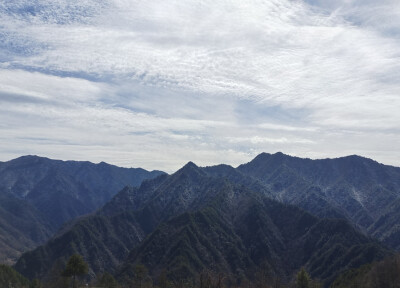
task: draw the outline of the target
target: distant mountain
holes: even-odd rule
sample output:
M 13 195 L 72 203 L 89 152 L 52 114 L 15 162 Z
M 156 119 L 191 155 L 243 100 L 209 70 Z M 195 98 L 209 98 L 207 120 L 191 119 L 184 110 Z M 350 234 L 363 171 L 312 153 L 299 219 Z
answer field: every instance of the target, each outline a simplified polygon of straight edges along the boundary
M 92 212 L 100 207 L 109 200 L 126 185 L 138 186 L 145 179 L 152 178 L 164 173 L 159 171 L 149 172 L 143 169 L 122 168 L 104 163 L 96 164 L 88 162 L 66 161 L 55 160 L 34 156 L 24 156 L 13 160 L 0 163 L 0 215 L 0 262 L 11 262 L 23 252 L 45 242 L 64 223 L 79 216 Z
M 388 251 L 372 240 L 356 230 L 345 220 L 322 220 L 292 205 L 285 205 L 267 197 L 270 192 L 260 182 L 228 166 L 200 168 L 191 162 L 172 175 L 162 175 L 154 179 L 144 181 L 139 188 L 125 188 L 95 214 L 78 220 L 74 225 L 63 230 L 45 245 L 23 255 L 14 267 L 27 278 L 39 277 L 45 279 L 50 277 L 49 272 L 56 263 L 65 262 L 72 253 L 79 253 L 88 261 L 92 275 L 105 271 L 113 272 L 120 279 L 130 278 L 131 266 L 137 263 L 143 263 L 148 267 L 152 276 L 157 276 L 163 268 L 168 269 L 168 274 L 172 279 L 194 277 L 205 268 L 211 268 L 232 276 L 234 280 L 251 279 L 262 264 L 284 279 L 289 279 L 300 266 L 306 266 L 313 276 L 330 281 L 340 272 L 349 267 L 356 267 L 387 255 Z
M 292 157 L 281 153 L 271 154 L 264 153 L 259 155 L 252 161 L 237 168 L 238 171 L 259 181 L 270 191 L 271 197 L 285 203 L 289 203 L 300 207 L 320 217 L 328 217 L 345 218 L 364 231 L 396 249 L 400 249 L 400 228 L 398 224 L 400 220 L 400 168 L 380 164 L 372 160 L 355 155 L 336 159 L 315 160 Z
M 22 252 L 35 247 L 40 243 L 44 243 L 48 239 L 49 239 L 54 229 L 50 223 L 50 221 L 37 209 L 24 199 L 17 199 L 10 195 L 0 195 L 0 262 L 8 264 L 13 264 L 21 253 Z

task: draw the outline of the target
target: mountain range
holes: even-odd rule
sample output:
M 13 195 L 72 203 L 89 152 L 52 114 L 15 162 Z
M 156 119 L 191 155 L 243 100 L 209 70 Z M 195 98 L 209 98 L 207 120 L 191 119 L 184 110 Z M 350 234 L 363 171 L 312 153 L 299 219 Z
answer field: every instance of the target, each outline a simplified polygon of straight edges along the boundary
M 336 159 L 313 160 L 287 156 L 281 153 L 271 154 L 264 153 L 259 155 L 252 161 L 236 168 L 241 172 L 261 181 L 272 193 L 274 199 L 284 203 L 289 203 L 300 207 L 319 217 L 341 217 L 346 219 L 366 233 L 380 240 L 387 245 L 397 250 L 400 250 L 400 227 L 398 223 L 400 214 L 400 193 L 400 168 L 383 165 L 373 160 L 355 155 Z
M 281 153 L 271 154 L 263 153 L 250 162 L 236 168 L 226 165 L 221 165 L 201 168 L 190 162 L 172 175 L 163 174 L 153 179 L 143 181 L 139 187 L 125 187 L 101 208 L 92 214 L 78 219 L 63 228 L 44 245 L 24 254 L 18 261 L 15 268 L 28 278 L 49 278 L 54 266 L 66 261 L 71 254 L 79 253 L 89 262 L 91 276 L 106 271 L 111 272 L 121 281 L 130 280 L 135 264 L 145 264 L 154 280 L 165 268 L 170 279 L 194 279 L 205 269 L 210 268 L 227 275 L 232 284 L 253 279 L 260 266 L 288 282 L 302 265 L 315 277 L 329 284 L 343 271 L 380 259 L 392 253 L 388 247 L 398 249 L 399 243 L 397 226 L 391 226 L 398 218 L 395 207 L 400 197 L 400 169 L 380 164 L 372 160 L 357 156 L 351 156 L 335 159 L 313 160 L 288 156 Z
M 137 186 L 144 180 L 163 174 L 160 170 L 151 172 L 138 168 L 122 168 L 104 163 L 95 164 L 88 162 L 66 161 L 54 160 L 36 156 L 24 156 L 7 162 L 0 162 L 0 263 L 12 263 L 19 257 L 22 252 L 32 249 L 45 242 L 65 223 L 82 215 L 93 212 L 109 200 L 120 190 L 127 185 Z

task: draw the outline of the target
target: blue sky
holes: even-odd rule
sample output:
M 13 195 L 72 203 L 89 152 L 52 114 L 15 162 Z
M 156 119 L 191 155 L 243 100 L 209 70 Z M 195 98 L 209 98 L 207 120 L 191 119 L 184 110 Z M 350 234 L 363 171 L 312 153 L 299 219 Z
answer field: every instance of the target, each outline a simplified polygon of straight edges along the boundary
M 4 161 L 26 154 L 33 154 L 60 159 L 103 161 L 123 166 L 174 171 L 190 160 L 200 165 L 224 163 L 235 165 L 249 161 L 260 152 L 281 152 L 302 157 L 323 158 L 357 154 L 372 158 L 382 163 L 400 166 L 400 1 L 248 0 L 149 1 L 129 0 L 5 0 L 0 3 L 0 160 Z

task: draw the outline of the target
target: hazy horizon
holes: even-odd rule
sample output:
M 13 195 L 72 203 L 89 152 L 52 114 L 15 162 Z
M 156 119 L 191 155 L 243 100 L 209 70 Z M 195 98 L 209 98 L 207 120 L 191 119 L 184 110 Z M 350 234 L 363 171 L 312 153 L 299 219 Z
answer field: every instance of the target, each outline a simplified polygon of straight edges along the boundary
M 235 168 L 243 164 L 246 164 L 252 161 L 254 158 L 263 153 L 273 155 L 278 153 L 282 153 L 287 156 L 301 158 L 301 159 L 322 160 L 339 159 L 353 156 L 357 156 L 362 158 L 366 158 L 377 162 L 382 165 L 396 167 L 400 168 L 399 166 L 391 165 L 386 163 L 382 163 L 374 159 L 365 157 L 366 156 L 353 154 L 351 155 L 344 155 L 336 157 L 314 158 L 304 157 L 287 154 L 281 151 L 278 151 L 273 153 L 266 152 L 262 152 L 249 159 L 244 162 L 237 165 L 231 165 L 225 162 L 211 164 L 207 164 L 199 165 L 195 162 L 189 159 L 181 166 L 174 170 L 162 170 L 164 172 L 170 174 L 174 173 L 180 169 L 185 165 L 190 162 L 192 162 L 198 166 L 203 167 L 207 167 L 215 165 L 229 165 Z M 140 168 L 144 169 L 148 171 L 157 171 L 155 170 L 161 171 L 161 169 L 155 167 L 145 168 L 138 166 L 133 165 L 121 166 L 111 162 L 101 161 L 95 162 L 87 160 L 82 159 L 82 160 L 71 159 L 67 158 L 62 159 L 60 158 L 51 158 L 44 155 L 21 155 L 11 159 L 1 160 L 0 162 L 6 162 L 14 160 L 19 158 L 32 156 L 33 157 L 46 158 L 51 160 L 68 162 L 67 161 L 85 162 L 89 162 L 95 164 L 105 163 L 116 166 L 126 168 Z

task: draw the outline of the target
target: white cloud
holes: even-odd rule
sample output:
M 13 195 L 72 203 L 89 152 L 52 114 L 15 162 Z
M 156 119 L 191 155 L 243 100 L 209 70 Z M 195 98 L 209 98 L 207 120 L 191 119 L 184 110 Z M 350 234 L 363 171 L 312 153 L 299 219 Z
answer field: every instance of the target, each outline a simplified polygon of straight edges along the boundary
M 386 143 L 396 143 L 400 137 L 398 131 L 400 99 L 399 17 L 400 9 L 398 1 L 321 1 L 317 0 L 219 1 L 126 1 L 120 0 L 98 1 L 36 1 L 34 6 L 30 1 L 20 0 L 0 3 L 0 99 L 2 144 L 8 147 L 2 155 L 3 159 L 33 149 L 43 155 L 52 146 L 54 157 L 100 160 L 107 156 L 113 163 L 126 165 L 128 155 L 140 158 L 139 166 L 172 170 L 188 160 L 197 160 L 203 164 L 223 162 L 235 164 L 262 151 L 272 152 L 281 150 L 293 154 L 313 157 L 339 155 L 344 151 L 369 156 L 388 163 L 400 164 L 399 157 L 388 157 L 387 153 L 394 144 L 378 145 L 375 137 Z M 150 160 L 152 154 L 159 160 Z
M 60 77 L 34 72 L 33 73 L 21 70 L 10 70 L 0 69 L 0 93 L 7 94 L 13 94 L 16 96 L 24 96 L 38 99 L 35 100 L 50 101 L 58 101 L 67 104 L 73 102 L 84 102 L 84 103 L 96 101 L 100 96 L 106 94 L 109 88 L 105 84 L 95 83 L 82 79 L 67 77 L 62 78 Z

